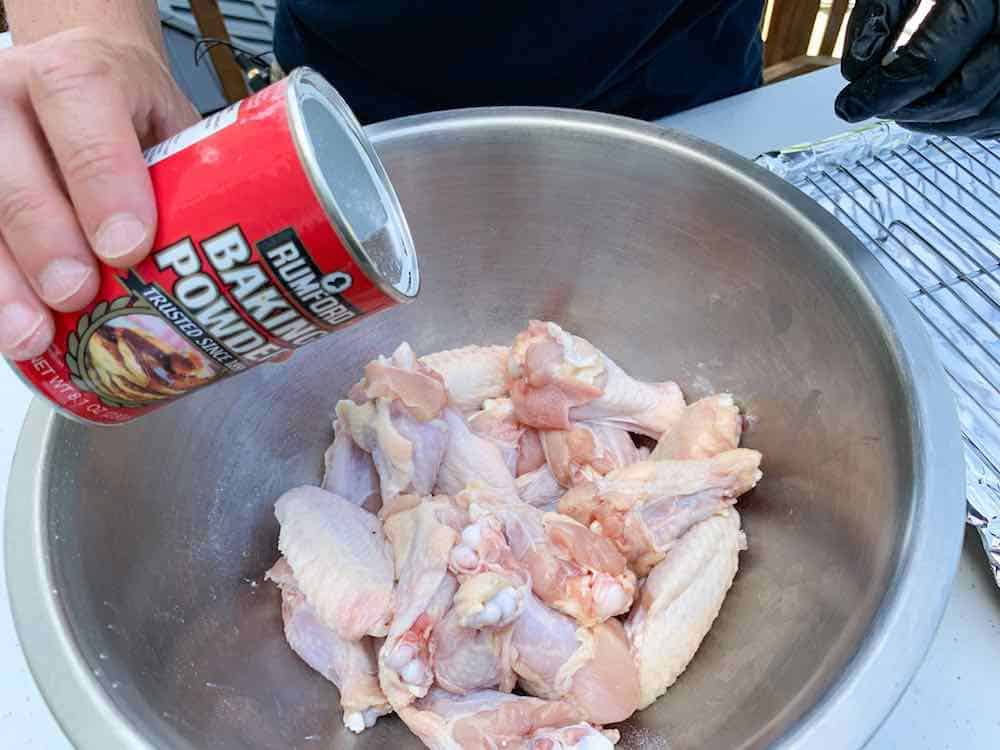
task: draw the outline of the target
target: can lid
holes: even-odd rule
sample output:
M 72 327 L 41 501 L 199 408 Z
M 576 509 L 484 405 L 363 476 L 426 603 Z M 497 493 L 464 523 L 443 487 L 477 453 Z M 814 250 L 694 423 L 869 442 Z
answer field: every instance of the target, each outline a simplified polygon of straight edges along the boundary
M 418 294 L 420 286 L 419 267 L 411 235 L 396 194 L 378 156 L 349 107 L 332 86 L 318 73 L 303 67 L 292 72 L 288 90 L 289 119 L 300 157 L 315 190 L 336 229 L 355 260 L 381 289 L 398 301 L 410 301 Z

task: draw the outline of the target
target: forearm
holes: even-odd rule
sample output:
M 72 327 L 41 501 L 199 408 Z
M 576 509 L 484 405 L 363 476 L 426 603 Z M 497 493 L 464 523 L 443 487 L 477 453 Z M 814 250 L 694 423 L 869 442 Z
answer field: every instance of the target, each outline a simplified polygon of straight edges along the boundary
M 120 38 L 127 38 L 150 45 L 165 58 L 162 35 L 156 0 L 4 0 L 9 25 L 16 43 L 21 45 L 35 41 L 60 31 L 87 26 L 108 30 Z

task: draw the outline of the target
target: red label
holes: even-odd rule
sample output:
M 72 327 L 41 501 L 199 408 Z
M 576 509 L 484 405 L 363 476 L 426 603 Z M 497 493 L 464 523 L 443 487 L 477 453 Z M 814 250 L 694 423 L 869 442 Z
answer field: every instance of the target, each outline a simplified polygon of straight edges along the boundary
M 41 357 L 14 365 L 54 404 L 87 421 L 104 424 L 123 423 L 203 386 L 309 342 L 360 317 L 396 304 L 357 265 L 320 203 L 299 158 L 288 121 L 287 79 L 146 153 L 158 206 L 158 230 L 150 257 L 128 272 L 104 267 L 98 298 L 81 313 L 55 313 L 56 331 L 54 345 Z

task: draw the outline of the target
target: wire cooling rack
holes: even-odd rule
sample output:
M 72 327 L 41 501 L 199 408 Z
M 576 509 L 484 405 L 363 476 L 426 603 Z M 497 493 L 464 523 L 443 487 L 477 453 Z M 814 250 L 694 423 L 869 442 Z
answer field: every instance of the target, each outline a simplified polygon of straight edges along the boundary
M 1000 142 L 919 136 L 885 123 L 821 142 L 764 155 L 757 162 L 786 179 L 836 216 L 872 252 L 908 296 L 935 343 L 957 401 L 963 432 L 967 472 L 968 522 L 978 529 L 995 578 L 1000 586 Z

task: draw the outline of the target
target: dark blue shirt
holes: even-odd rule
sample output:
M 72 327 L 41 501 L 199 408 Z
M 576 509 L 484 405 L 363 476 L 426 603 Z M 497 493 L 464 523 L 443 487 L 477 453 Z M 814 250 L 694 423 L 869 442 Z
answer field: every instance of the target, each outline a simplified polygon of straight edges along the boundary
M 589 109 L 652 119 L 759 86 L 762 72 L 762 46 L 759 31 L 763 0 L 481 0 L 281 0 L 276 20 L 275 51 L 285 71 L 304 64 L 317 69 L 335 85 L 364 123 L 415 113 L 471 106 L 502 105 L 541 105 Z

